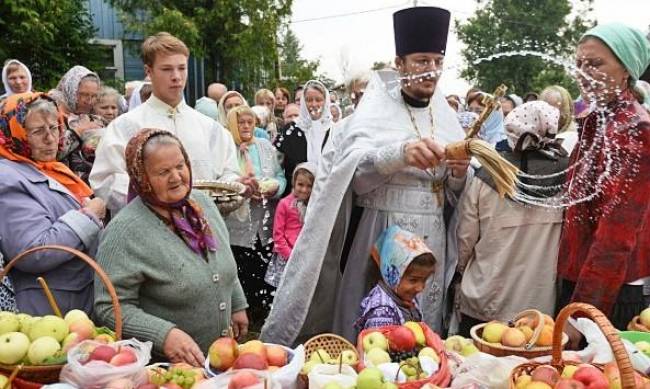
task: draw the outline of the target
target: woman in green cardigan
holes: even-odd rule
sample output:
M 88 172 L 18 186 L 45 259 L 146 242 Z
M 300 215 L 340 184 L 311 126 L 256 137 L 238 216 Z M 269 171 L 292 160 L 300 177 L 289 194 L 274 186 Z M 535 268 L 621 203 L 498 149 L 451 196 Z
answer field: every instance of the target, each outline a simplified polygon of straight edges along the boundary
M 97 259 L 109 276 L 118 294 L 124 318 L 124 337 L 154 342 L 154 356 L 174 362 L 185 362 L 195 366 L 202 366 L 210 344 L 219 337 L 226 335 L 231 325 L 236 337 L 245 336 L 248 326 L 246 311 L 247 303 L 237 275 L 236 263 L 230 250 L 227 230 L 218 210 L 209 197 L 199 192 L 191 192 L 191 170 L 188 157 L 178 138 L 164 130 L 144 129 L 129 141 L 125 154 L 130 183 L 129 196 L 132 200 L 111 222 L 106 229 L 98 250 Z M 101 282 L 95 281 L 95 313 L 100 323 L 114 327 L 114 314 L 110 298 Z

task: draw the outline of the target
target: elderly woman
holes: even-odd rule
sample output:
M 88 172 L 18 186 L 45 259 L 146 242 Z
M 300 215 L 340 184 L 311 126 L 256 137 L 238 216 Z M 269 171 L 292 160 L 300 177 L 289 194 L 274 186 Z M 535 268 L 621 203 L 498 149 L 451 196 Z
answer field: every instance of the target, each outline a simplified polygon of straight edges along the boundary
M 283 156 L 282 163 L 286 177 L 291 177 L 296 166 L 301 163 L 308 161 L 318 164 L 324 146 L 328 138 L 330 129 L 333 125 L 330 103 L 329 93 L 326 87 L 319 81 L 311 80 L 304 85 L 303 94 L 300 101 L 300 115 L 295 123 L 281 130 L 274 142 L 274 146 Z M 288 189 L 285 195 L 289 193 Z
M 179 139 L 165 130 L 145 129 L 132 138 L 126 147 L 125 154 L 130 183 L 130 197 L 135 197 L 108 225 L 99 248 L 97 258 L 115 286 L 122 307 L 125 336 L 153 342 L 155 356 L 174 362 L 185 362 L 195 366 L 203 366 L 204 356 L 212 342 L 218 337 L 228 335 L 228 329 L 233 326 L 235 336 L 246 335 L 248 324 L 246 313 L 247 303 L 238 278 L 225 224 L 212 200 L 205 194 L 191 190 L 191 169 L 187 155 Z M 99 322 L 114 327 L 114 314 L 110 298 L 102 283 L 95 280 L 95 312 Z
M 18 94 L 28 92 L 32 90 L 32 80 L 31 73 L 25 64 L 15 59 L 10 59 L 5 62 L 2 71 L 2 79 L 5 91 L 4 95 L 0 96 L 0 100 L 4 99 L 14 94 Z
M 255 115 L 252 109 L 243 106 L 231 109 L 228 115 L 229 128 L 239 150 L 238 155 L 241 176 L 253 179 L 257 182 L 257 191 L 240 209 L 230 214 L 226 221 L 231 239 L 232 250 L 238 265 L 238 274 L 248 301 L 256 303 L 249 308 L 252 323 L 261 324 L 267 315 L 273 298 L 270 292 L 271 287 L 265 283 L 264 278 L 267 269 L 268 257 L 272 251 L 272 224 L 277 200 L 286 188 L 286 180 L 282 169 L 279 164 L 276 151 L 268 140 L 256 138 L 253 134 L 255 122 Z
M 219 112 L 218 116 L 219 120 L 223 127 L 228 128 L 228 121 L 227 116 L 229 111 L 233 108 L 240 106 L 248 106 L 248 103 L 240 93 L 236 91 L 228 91 L 220 99 L 218 108 Z
M 61 245 L 75 248 L 93 256 L 105 211 L 104 203 L 99 199 L 88 199 L 92 194 L 91 189 L 65 165 L 56 161 L 56 155 L 60 145 L 62 121 L 55 103 L 44 93 L 28 93 L 9 96 L 0 107 L 0 208 L 2 215 L 0 219 L 0 250 L 5 258 L 9 259 L 30 248 L 50 244 Z M 93 270 L 67 253 L 43 251 L 35 254 L 17 263 L 10 273 L 14 288 L 17 307 L 21 312 L 37 315 L 53 314 L 37 280 L 40 275 L 46 280 L 63 312 L 79 308 L 90 314 L 93 304 Z
M 63 149 L 59 154 L 58 159 L 66 164 L 78 175 L 87 182 L 93 163 L 96 144 L 93 140 L 96 130 L 106 127 L 108 123 L 100 116 L 91 114 L 101 87 L 99 78 L 97 74 L 82 66 L 74 66 L 62 77 L 56 89 L 62 94 L 64 102 L 66 127 L 64 133 Z
M 650 44 L 642 32 L 619 23 L 598 25 L 584 34 L 577 47 L 576 64 L 581 73 L 579 85 L 583 99 L 595 109 L 579 121 L 580 140 L 570 157 L 574 167 L 568 174 L 568 196 L 572 204 L 566 211 L 559 252 L 558 275 L 561 282 L 560 308 L 571 302 L 578 301 L 594 305 L 608 316 L 617 329 L 625 329 L 629 321 L 644 307 L 642 291 L 643 278 L 650 276 L 650 140 L 650 116 L 634 97 L 632 91 L 636 81 L 650 63 Z
M 560 233 L 562 226 L 562 211 L 523 205 L 499 198 L 493 179 L 481 168 L 467 187 L 459 205 L 458 243 L 459 261 L 459 271 L 462 275 L 460 294 L 460 333 L 467 337 L 473 325 L 492 320 L 507 321 L 519 312 L 529 308 L 534 308 L 548 314 L 554 314 L 556 291 L 556 264 Z M 555 175 L 567 168 L 568 155 L 553 139 L 558 127 L 559 111 L 545 102 L 537 101 L 516 107 L 505 120 L 505 126 L 511 151 L 501 151 L 502 157 L 511 162 L 525 173 L 537 175 Z M 562 184 L 564 176 L 560 174 L 544 183 L 549 186 Z M 550 196 L 551 192 L 536 194 Z
M 572 97 L 566 89 L 558 85 L 553 85 L 544 89 L 541 93 L 539 99 L 559 109 L 560 115 L 558 130 L 558 138 L 563 139 L 562 145 L 570 154 L 577 143 L 578 139 L 577 127 L 575 121 L 575 109 Z

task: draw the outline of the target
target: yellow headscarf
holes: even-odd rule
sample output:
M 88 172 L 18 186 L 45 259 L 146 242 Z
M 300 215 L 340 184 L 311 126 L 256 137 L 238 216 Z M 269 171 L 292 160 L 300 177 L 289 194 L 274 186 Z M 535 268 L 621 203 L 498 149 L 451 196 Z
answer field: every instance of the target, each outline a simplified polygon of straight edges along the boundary
M 254 112 L 250 107 L 246 106 L 238 106 L 230 110 L 227 115 L 227 123 L 226 125 L 229 130 L 230 131 L 237 146 L 239 146 L 243 143 L 240 136 L 239 131 L 239 126 L 238 121 L 240 116 L 250 114 L 255 121 L 256 116 Z M 251 140 L 244 143 L 251 143 L 254 139 L 254 128 Z

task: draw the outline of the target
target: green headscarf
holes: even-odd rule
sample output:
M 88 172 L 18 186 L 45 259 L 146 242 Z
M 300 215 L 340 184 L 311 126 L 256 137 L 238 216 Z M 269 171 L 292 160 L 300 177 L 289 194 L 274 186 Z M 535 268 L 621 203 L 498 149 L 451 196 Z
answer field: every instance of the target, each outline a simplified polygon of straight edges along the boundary
M 644 34 L 639 30 L 621 23 L 609 23 L 594 27 L 585 33 L 582 38 L 590 36 L 596 37 L 603 41 L 612 51 L 626 68 L 634 84 L 650 65 L 650 43 Z

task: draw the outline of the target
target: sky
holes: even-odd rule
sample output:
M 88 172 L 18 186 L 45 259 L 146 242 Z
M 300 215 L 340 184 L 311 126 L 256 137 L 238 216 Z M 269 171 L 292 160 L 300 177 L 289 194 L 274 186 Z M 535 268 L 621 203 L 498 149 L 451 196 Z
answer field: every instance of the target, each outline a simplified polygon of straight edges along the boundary
M 307 59 L 319 59 L 321 65 L 319 71 L 341 83 L 351 74 L 369 69 L 375 61 L 391 61 L 394 56 L 394 42 L 392 22 L 392 15 L 395 11 L 412 6 L 414 0 L 293 0 L 291 27 L 303 45 L 302 56 Z M 595 0 L 593 5 L 594 11 L 592 15 L 601 23 L 619 21 L 638 28 L 647 33 L 650 22 L 650 0 Z M 445 62 L 446 69 L 439 84 L 446 94 L 464 94 L 470 85 L 464 80 L 460 79 L 457 69 L 463 65 L 460 53 L 463 44 L 458 41 L 452 24 L 449 34 Z M 464 21 L 473 14 L 477 7 L 477 0 L 415 0 L 419 5 L 429 5 L 449 9 L 453 19 Z

